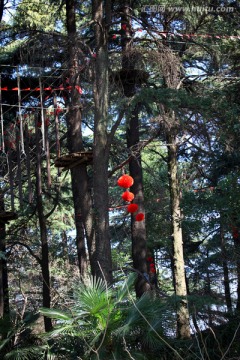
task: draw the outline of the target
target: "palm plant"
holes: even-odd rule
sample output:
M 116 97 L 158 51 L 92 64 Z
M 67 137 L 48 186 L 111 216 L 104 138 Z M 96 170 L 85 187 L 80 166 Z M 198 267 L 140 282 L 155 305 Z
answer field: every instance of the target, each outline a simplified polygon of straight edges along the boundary
M 74 295 L 74 306 L 70 309 L 66 311 L 42 308 L 40 311 L 42 315 L 47 316 L 55 320 L 55 329 L 46 335 L 50 341 L 54 339 L 58 340 L 53 347 L 57 353 L 68 354 L 70 359 L 74 355 L 82 356 L 87 359 L 102 358 L 107 354 L 109 360 L 114 348 L 119 348 L 119 337 L 113 334 L 123 323 L 125 316 L 125 310 L 129 303 L 127 296 L 135 280 L 135 276 L 133 273 L 118 291 L 113 288 L 109 288 L 103 280 L 92 278 L 88 285 L 80 284 Z M 77 352 L 75 345 L 73 350 L 73 342 L 78 343 L 78 347 Z
M 159 357 L 159 351 L 166 354 L 166 350 L 172 353 L 172 360 L 176 354 L 176 359 L 183 359 L 170 344 L 169 339 L 166 335 L 166 329 L 173 328 L 174 319 L 172 315 L 174 309 L 171 305 L 171 301 L 166 302 L 157 297 L 155 293 L 147 293 L 137 300 L 133 297 L 132 293 L 134 282 L 136 278 L 135 274 L 131 274 L 126 281 L 123 282 L 119 289 L 113 287 L 109 288 L 104 281 L 93 278 L 88 286 L 80 284 L 74 295 L 74 306 L 66 311 L 44 308 L 40 310 L 41 314 L 49 317 L 55 320 L 55 325 L 54 330 L 45 335 L 52 346 L 52 351 L 57 355 L 57 359 L 61 358 L 68 359 L 86 359 L 97 360 L 106 359 L 110 360 L 131 359 L 156 359 L 156 353 Z M 166 322 L 167 318 L 172 318 L 172 323 Z

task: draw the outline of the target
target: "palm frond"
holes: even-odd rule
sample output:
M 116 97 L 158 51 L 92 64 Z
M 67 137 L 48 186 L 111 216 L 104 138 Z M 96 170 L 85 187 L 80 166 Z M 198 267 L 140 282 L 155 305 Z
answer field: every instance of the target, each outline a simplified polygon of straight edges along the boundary
M 75 328 L 72 324 L 72 323 L 68 325 L 64 325 L 57 327 L 55 327 L 54 330 L 51 331 L 46 334 L 47 337 L 51 339 L 54 338 L 56 338 L 62 336 L 75 336 L 79 335 L 79 331 L 75 329 Z
M 58 320 L 62 320 L 66 321 L 68 320 L 72 320 L 72 315 L 69 313 L 64 312 L 60 310 L 54 309 L 44 308 L 42 308 L 39 310 L 42 315 L 50 318 Z
M 112 312 L 114 305 L 112 301 L 112 289 L 108 288 L 103 280 L 92 277 L 89 285 L 81 284 L 75 292 L 75 296 L 76 304 L 73 310 L 75 314 L 86 312 L 88 312 L 92 322 L 102 331 L 106 326 L 109 317 Z
M 4 356 L 4 360 L 41 360 L 45 359 L 45 354 L 48 347 L 47 345 L 45 346 L 39 346 L 33 347 L 35 346 L 22 348 L 17 348 L 11 351 L 7 354 Z
M 116 299 L 117 302 L 121 302 L 124 298 L 125 301 L 132 288 L 135 282 L 137 276 L 136 273 L 131 273 L 127 279 L 127 280 L 124 281 L 123 285 L 119 289 L 117 292 Z
M 8 337 L 7 338 L 0 341 L 0 350 L 1 350 L 10 342 L 12 337 L 14 334 L 13 332 L 13 335 Z

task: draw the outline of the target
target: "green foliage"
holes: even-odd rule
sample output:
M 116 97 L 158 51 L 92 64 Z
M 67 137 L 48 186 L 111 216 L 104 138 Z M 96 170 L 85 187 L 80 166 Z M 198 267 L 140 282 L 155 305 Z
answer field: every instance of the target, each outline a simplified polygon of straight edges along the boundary
M 127 351 L 132 352 L 139 358 L 140 354 L 137 352 L 138 342 L 137 338 L 144 334 L 144 343 L 148 348 L 152 347 L 153 351 L 162 342 L 163 324 L 159 316 L 165 307 L 158 298 L 154 298 L 151 294 L 147 294 L 137 301 L 133 299 L 130 291 L 136 277 L 134 273 L 116 290 L 113 288 L 108 288 L 103 281 L 92 279 L 90 283 L 85 287 L 82 283 L 75 293 L 75 305 L 71 308 L 71 312 L 66 312 L 47 309 L 42 309 L 41 313 L 57 320 L 57 324 L 55 328 L 47 337 L 55 339 L 55 346 L 57 342 L 62 343 L 66 336 L 81 339 L 84 344 L 85 359 L 94 359 L 98 353 L 102 360 L 106 356 L 112 359 L 116 356 L 122 356 L 126 355 Z
M 50 1 L 44 3 L 37 0 L 32 0 L 28 2 L 22 2 L 18 5 L 16 13 L 14 17 L 14 24 L 21 28 L 30 30 L 35 30 L 54 31 L 56 18 L 53 17 L 56 15 L 56 11 L 54 5 L 52 5 Z
M 68 310 L 41 309 L 41 314 L 55 319 L 56 323 L 54 330 L 43 337 L 49 340 L 50 345 L 54 339 L 54 344 L 51 345 L 51 351 L 58 356 L 65 356 L 66 359 L 71 359 L 75 356 L 81 356 L 82 359 L 107 359 L 123 358 L 127 356 L 131 356 L 135 359 L 147 359 L 164 358 L 164 354 L 169 354 L 169 359 L 176 357 L 176 359 L 182 359 L 176 344 L 174 345 L 173 341 L 175 329 L 175 313 L 176 307 L 181 300 L 174 297 L 170 297 L 165 299 L 161 299 L 153 293 L 147 293 L 137 300 L 133 297 L 131 289 L 136 277 L 133 273 L 124 283 L 119 285 L 118 289 L 107 287 L 103 281 L 92 279 L 90 283 L 86 285 L 80 284 L 75 291 L 73 306 L 68 307 Z M 77 349 L 73 344 L 78 344 Z
M 35 347 L 33 346 L 29 347 L 27 347 L 22 349 L 18 349 L 10 351 L 9 353 L 5 355 L 4 360 L 42 360 L 46 359 L 46 349 L 49 347 L 45 346 L 40 347 L 38 346 Z
M 39 360 L 45 358 L 46 350 L 48 348 L 47 344 L 40 346 L 40 342 L 38 338 L 32 332 L 32 328 L 39 316 L 38 314 L 26 313 L 21 320 L 17 314 L 11 314 L 10 316 L 6 316 L 0 319 L 0 331 L 2 338 L 0 342 L 0 355 L 3 360 L 7 359 L 16 360 Z

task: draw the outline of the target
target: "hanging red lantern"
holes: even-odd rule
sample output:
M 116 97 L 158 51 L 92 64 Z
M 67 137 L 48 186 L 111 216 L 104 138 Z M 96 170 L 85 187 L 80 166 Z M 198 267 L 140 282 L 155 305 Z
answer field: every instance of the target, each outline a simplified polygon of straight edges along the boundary
M 125 188 L 128 188 L 132 186 L 134 182 L 133 178 L 130 176 L 126 174 L 125 174 L 121 176 L 117 181 L 118 186 Z
M 138 205 L 133 203 L 134 204 L 129 204 L 127 207 L 127 211 L 130 213 L 135 213 L 138 209 Z
M 147 258 L 147 261 L 151 263 L 154 261 L 153 256 L 152 258 L 151 256 Z
M 131 202 L 134 198 L 135 197 L 133 193 L 128 191 L 125 191 L 122 195 L 122 199 L 128 202 Z
M 138 213 L 135 218 L 136 221 L 143 221 L 145 217 L 146 216 L 142 213 Z
M 156 273 L 155 265 L 154 264 L 150 264 L 150 267 L 149 272 L 152 273 Z
M 232 235 L 234 239 L 238 239 L 239 235 L 238 229 L 235 227 L 233 227 L 232 231 Z

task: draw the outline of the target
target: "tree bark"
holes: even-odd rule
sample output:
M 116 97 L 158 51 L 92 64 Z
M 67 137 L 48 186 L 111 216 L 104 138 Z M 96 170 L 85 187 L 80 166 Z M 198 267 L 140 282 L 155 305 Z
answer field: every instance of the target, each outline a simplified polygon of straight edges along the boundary
M 43 299 L 43 307 L 49 308 L 51 307 L 50 282 L 49 259 L 49 253 L 47 233 L 46 219 L 44 215 L 43 208 L 43 203 L 42 196 L 40 195 L 38 196 L 37 197 L 37 207 L 39 223 L 40 230 L 41 244 L 41 263 L 42 277 L 43 285 L 42 283 Z M 51 330 L 52 328 L 52 323 L 50 318 L 44 317 L 44 321 L 45 331 L 47 332 Z
M 236 258 L 236 262 L 237 280 L 237 299 L 236 308 L 237 312 L 240 312 L 240 254 L 240 235 L 238 231 L 238 236 L 234 236 L 233 238 L 234 242 L 235 254 Z
M 88 264 L 85 242 L 85 237 L 86 237 L 92 273 L 94 273 L 93 259 L 95 255 L 95 236 L 93 228 L 93 219 L 92 202 L 89 184 L 89 179 L 86 164 L 80 164 L 71 169 L 71 176 L 76 228 L 76 243 L 80 274 L 83 279 L 85 278 Z M 81 101 L 81 96 L 76 87 L 80 87 L 80 75 L 78 63 L 79 63 L 78 54 L 77 55 L 78 49 L 76 43 L 77 38 L 75 13 L 76 1 L 74 0 L 66 1 L 66 21 L 68 36 L 69 62 L 69 84 L 72 90 L 68 102 L 68 112 L 67 116 L 68 132 L 68 149 L 70 153 L 84 151 L 84 148 L 82 136 L 82 124 Z
M 4 9 L 4 4 L 5 6 L 4 1 L 5 0 L 0 0 L 0 22 L 2 22 L 3 13 Z
M 226 251 L 225 243 L 224 232 L 222 224 L 220 222 L 220 230 L 221 246 L 222 262 L 224 278 L 224 287 L 225 299 L 228 311 L 230 312 L 228 313 L 232 313 L 232 303 L 230 287 L 229 274 L 227 258 Z
M 180 194 L 177 169 L 177 152 L 178 148 L 176 138 L 173 129 L 167 133 L 168 163 L 168 170 L 170 194 L 172 227 L 173 233 L 173 254 L 175 291 L 177 296 L 180 297 L 180 303 L 177 310 L 177 336 L 182 339 L 190 337 L 190 331 L 189 314 L 187 304 L 187 291 L 184 266 L 183 243 L 181 223 Z
M 140 125 L 139 118 L 139 106 L 136 105 L 129 117 L 126 131 L 127 141 L 127 146 L 130 152 L 134 147 L 134 153 L 129 162 L 129 173 L 134 179 L 134 183 L 131 189 L 135 196 L 134 202 L 138 204 L 139 208 L 139 212 L 145 213 L 144 204 L 144 199 L 143 180 L 141 160 L 141 154 L 137 147 L 140 140 L 139 129 Z M 149 283 L 147 282 L 145 277 L 148 272 L 146 259 L 147 249 L 146 229 L 145 220 L 140 222 L 135 221 L 135 216 L 132 214 L 131 219 L 132 256 L 133 262 L 133 266 L 139 273 L 135 286 L 136 296 L 141 297 L 143 293 L 150 289 Z M 123 52 L 122 61 L 122 72 L 130 72 L 135 69 L 135 61 L 131 55 L 132 47 L 132 28 L 130 15 L 131 13 L 129 1 L 125 1 L 123 5 L 122 12 L 121 26 L 125 33 L 122 37 L 122 41 L 121 43 Z M 133 96 L 135 93 L 136 84 L 130 83 L 126 80 L 123 84 L 124 95 L 127 97 Z
M 106 22 L 110 18 L 109 9 L 109 1 L 93 0 L 92 3 L 94 26 L 96 49 L 96 57 L 94 67 L 94 78 L 93 82 L 94 102 L 95 107 L 94 114 L 94 133 L 93 156 L 93 179 L 94 217 L 94 225 L 96 233 L 96 250 L 94 260 L 94 273 L 97 277 L 104 278 L 108 283 L 112 283 L 112 267 L 111 250 L 109 233 L 108 186 L 108 167 L 109 151 L 108 134 L 107 130 L 108 126 L 108 81 L 108 27 Z
M 7 314 L 9 314 L 9 300 L 8 281 L 8 274 L 6 254 L 6 246 L 5 242 L 6 232 L 6 226 L 4 222 L 0 222 L 0 251 L 1 255 L 0 260 L 0 317 L 2 317 Z M 3 194 L 0 194 L 0 212 L 4 212 L 4 199 Z
M 139 271 L 142 275 L 139 274 L 135 285 L 136 297 L 142 297 L 143 293 L 150 289 L 149 283 L 147 282 L 145 276 L 148 272 L 146 260 L 147 249 L 146 238 L 146 231 L 145 220 L 139 222 L 135 220 L 135 215 L 131 215 L 131 223 L 132 251 L 133 267 Z M 135 194 L 134 202 L 138 204 L 139 208 L 139 212 L 144 212 L 144 201 L 143 180 L 142 171 L 140 151 L 134 151 L 134 155 L 129 162 L 129 168 L 130 174 L 134 179 L 134 183 L 130 190 Z M 138 108 L 136 108 L 130 119 L 129 124 L 127 130 L 127 145 L 129 149 L 139 144 L 139 125 Z
M 206 272 L 205 289 L 205 294 L 211 296 L 211 280 L 209 268 L 210 263 L 209 258 L 209 251 L 208 249 L 206 254 L 207 262 Z M 210 329 L 213 325 L 213 318 L 212 314 L 211 307 L 210 305 L 207 306 L 208 320 L 208 325 Z
M 46 219 L 44 212 L 42 193 L 41 168 L 41 154 L 39 134 L 39 130 L 37 126 L 37 118 L 36 121 L 36 145 L 37 167 L 36 181 L 37 197 L 36 199 L 37 203 L 37 211 L 39 223 L 41 244 L 41 263 L 42 281 L 43 303 L 43 307 L 50 308 L 51 304 L 50 285 L 49 255 L 48 240 L 47 232 Z M 44 316 L 44 324 L 46 332 L 51 331 L 52 327 L 52 323 L 50 318 Z

